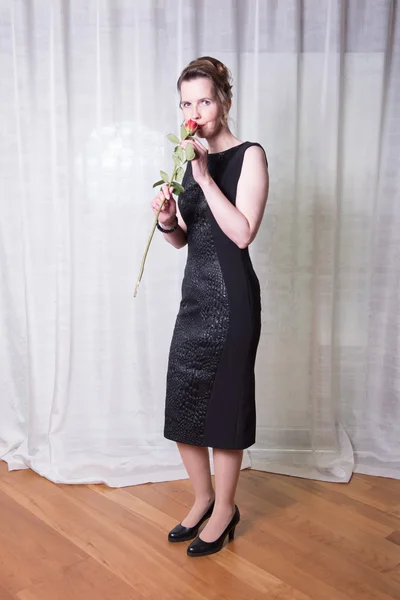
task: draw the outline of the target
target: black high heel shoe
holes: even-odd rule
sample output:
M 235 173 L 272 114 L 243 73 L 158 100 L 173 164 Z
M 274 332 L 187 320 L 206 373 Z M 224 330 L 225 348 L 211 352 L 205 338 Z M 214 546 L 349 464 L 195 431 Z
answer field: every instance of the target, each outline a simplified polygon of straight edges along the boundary
M 221 550 L 225 539 L 229 533 L 229 541 L 234 540 L 235 529 L 240 520 L 240 513 L 236 504 L 235 507 L 235 512 L 230 522 L 220 537 L 213 542 L 206 542 L 201 539 L 200 536 L 196 538 L 194 542 L 190 544 L 187 551 L 188 556 L 195 557 L 205 556 L 216 553 Z
M 210 507 L 204 515 L 196 525 L 192 527 L 186 527 L 179 524 L 169 532 L 168 537 L 168 542 L 181 542 L 191 540 L 197 536 L 199 527 L 201 526 L 203 522 L 210 518 L 214 508 L 215 501 L 214 499 Z

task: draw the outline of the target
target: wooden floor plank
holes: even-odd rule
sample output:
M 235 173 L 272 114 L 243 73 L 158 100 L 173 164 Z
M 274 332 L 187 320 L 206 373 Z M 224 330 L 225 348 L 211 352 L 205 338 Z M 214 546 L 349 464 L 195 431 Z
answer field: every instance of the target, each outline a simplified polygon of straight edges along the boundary
M 246 469 L 241 473 L 236 500 L 242 515 L 234 540 L 213 556 L 194 559 L 186 556 L 187 543 L 170 545 L 167 540 L 168 531 L 185 517 L 193 501 L 192 487 L 189 480 L 131 486 L 118 489 L 100 485 L 56 485 L 29 470 L 8 472 L 5 464 L 0 462 L 0 600 L 187 600 L 383 600 L 400 600 L 400 481 L 355 474 L 349 484 L 332 484 Z
M 16 598 L 15 594 L 11 594 L 7 589 L 0 584 L 0 596 L 1 600 L 15 600 Z
M 93 558 L 108 567 L 119 577 L 146 597 L 153 598 L 161 587 L 166 600 L 185 600 L 190 593 L 194 600 L 204 600 L 208 596 L 203 596 L 198 589 L 192 590 L 190 585 L 186 584 L 182 573 L 178 574 L 173 568 L 173 561 L 181 557 L 176 548 L 164 553 L 159 551 L 161 545 L 164 552 L 167 542 L 156 528 L 131 517 L 129 513 L 107 498 L 95 493 L 86 486 L 60 486 L 58 498 L 43 499 L 37 494 L 31 494 L 29 489 L 23 493 L 16 481 L 4 488 L 4 479 L 0 485 L 15 501 L 31 511 Z M 67 520 L 69 528 L 64 527 Z M 157 572 L 157 580 L 153 579 Z
M 18 592 L 21 588 L 45 580 L 49 572 L 61 572 L 88 557 L 86 554 L 63 536 L 58 535 L 52 528 L 47 526 L 41 519 L 36 517 L 27 509 L 22 507 L 6 494 L 0 491 L 0 584 L 11 593 Z
M 137 589 L 133 590 L 131 586 L 127 584 L 116 575 L 93 559 L 89 558 L 56 575 L 50 574 L 46 581 L 20 591 L 16 596 L 20 600 L 103 600 L 141 600 L 145 598 Z
M 320 536 L 314 536 L 315 528 L 311 522 L 281 519 L 279 521 L 275 518 L 261 525 L 260 529 L 267 537 L 271 534 L 285 544 L 293 546 L 302 556 L 299 564 L 308 565 L 312 568 L 313 574 L 333 587 L 353 597 L 358 597 L 366 600 L 370 598 L 371 589 L 375 590 L 376 598 L 388 599 L 396 598 L 399 590 L 397 583 L 392 581 L 383 573 L 369 564 L 365 564 L 357 553 L 344 552 L 342 547 L 329 543 L 329 535 Z M 393 568 L 393 563 L 389 566 Z
M 387 539 L 369 531 L 363 524 L 359 525 L 357 515 L 351 518 L 335 505 L 328 508 L 321 505 L 318 509 L 299 504 L 290 511 L 286 512 L 282 521 L 285 525 L 289 524 L 300 536 L 306 535 L 320 544 L 327 547 L 331 547 L 351 558 L 355 559 L 376 570 L 383 573 L 393 568 L 400 563 L 400 548 L 396 548 Z
M 388 535 L 386 539 L 391 542 L 398 545 L 400 549 L 400 529 L 399 531 L 395 531 Z
M 367 519 L 370 525 L 375 527 L 376 530 L 387 535 L 400 526 L 400 522 L 399 518 L 359 500 L 352 498 L 346 490 L 347 486 L 352 485 L 357 478 L 354 476 L 349 484 L 333 484 L 326 485 L 326 482 L 312 481 L 300 478 L 285 476 L 277 476 L 273 474 L 267 474 L 263 483 L 265 491 L 270 486 L 277 490 L 289 495 L 298 501 L 303 502 L 311 506 L 320 505 L 318 498 L 322 498 L 328 502 L 339 506 L 346 514 L 356 514 Z M 254 474 L 259 472 L 253 471 Z
M 246 560 L 260 567 L 300 592 L 315 600 L 355 600 L 355 598 L 346 594 L 315 576 L 312 569 L 312 563 L 305 569 L 300 566 L 301 560 L 301 554 L 294 548 L 281 542 L 280 538 L 275 538 L 271 535 L 258 535 L 253 532 L 249 532 L 243 538 L 239 538 L 236 542 L 237 553 L 246 556 Z
M 353 474 L 353 479 L 360 479 L 367 482 L 371 485 L 375 485 L 380 489 L 385 490 L 385 489 L 394 491 L 398 493 L 399 480 L 387 477 L 375 476 L 368 475 L 359 473 Z

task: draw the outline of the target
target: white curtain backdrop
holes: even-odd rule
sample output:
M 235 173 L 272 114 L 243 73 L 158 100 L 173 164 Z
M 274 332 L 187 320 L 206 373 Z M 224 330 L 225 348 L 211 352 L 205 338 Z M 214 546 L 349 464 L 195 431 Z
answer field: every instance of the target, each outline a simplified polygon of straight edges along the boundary
M 397 2 L 385 0 L 0 0 L 0 454 L 12 469 L 31 468 L 54 482 L 73 483 L 103 482 L 120 486 L 187 477 L 175 444 L 163 438 L 165 380 L 168 350 L 179 302 L 186 249 L 177 251 L 155 235 L 137 298 L 132 293 L 153 218 L 149 205 L 160 168 L 170 171 L 172 147 L 165 134 L 177 131 L 181 119 L 175 85 L 180 71 L 191 59 L 208 53 L 230 66 L 234 77 L 233 132 L 243 140 L 259 141 L 266 149 L 270 165 L 271 191 L 263 224 L 250 252 L 262 287 L 263 329 L 257 361 L 257 443 L 244 454 L 243 467 L 335 481 L 348 481 L 353 471 L 400 478 L 400 13 Z

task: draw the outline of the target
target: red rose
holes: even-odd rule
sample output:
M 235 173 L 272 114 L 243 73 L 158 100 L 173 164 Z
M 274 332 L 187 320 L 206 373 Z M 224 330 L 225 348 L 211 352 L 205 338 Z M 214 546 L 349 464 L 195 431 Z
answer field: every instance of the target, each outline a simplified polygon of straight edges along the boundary
M 199 127 L 199 126 L 196 122 L 191 119 L 189 119 L 189 120 L 185 122 L 184 126 L 186 130 L 189 135 L 194 135 L 194 134 Z

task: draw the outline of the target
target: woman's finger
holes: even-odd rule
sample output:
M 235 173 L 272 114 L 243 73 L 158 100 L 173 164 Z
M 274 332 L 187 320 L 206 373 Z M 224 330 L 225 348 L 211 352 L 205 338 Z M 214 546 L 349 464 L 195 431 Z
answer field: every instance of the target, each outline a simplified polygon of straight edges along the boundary
M 196 139 L 193 140 L 193 141 L 196 148 L 201 154 L 207 154 L 208 152 L 208 151 L 201 142 L 200 142 Z
M 169 185 L 168 187 L 165 183 L 162 187 L 162 190 L 164 197 L 168 199 L 170 196 Z

